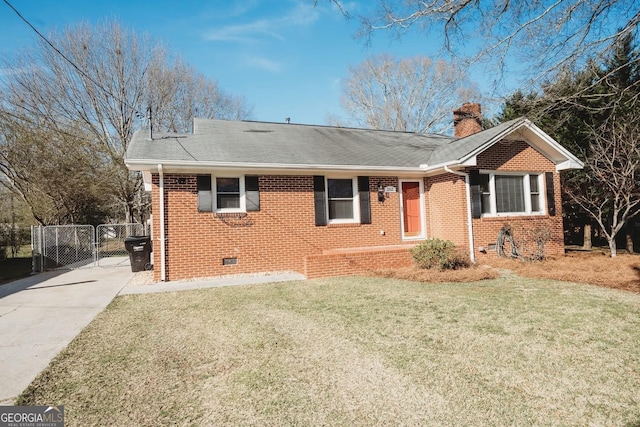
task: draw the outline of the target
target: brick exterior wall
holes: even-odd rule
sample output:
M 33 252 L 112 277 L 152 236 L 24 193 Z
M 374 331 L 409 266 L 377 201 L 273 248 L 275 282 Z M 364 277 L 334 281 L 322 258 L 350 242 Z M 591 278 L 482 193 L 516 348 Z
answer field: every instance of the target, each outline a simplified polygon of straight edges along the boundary
M 476 251 L 476 261 L 481 262 L 484 257 L 495 256 L 495 252 L 489 250 L 486 255 L 477 251 L 480 246 L 486 248 L 496 243 L 497 237 L 500 230 L 505 224 L 511 225 L 514 231 L 514 238 L 519 239 L 518 232 L 522 235 L 524 230 L 532 230 L 536 228 L 541 228 L 550 230 L 552 237 L 545 247 L 545 255 L 551 256 L 564 254 L 564 245 L 560 175 L 555 170 L 555 165 L 525 142 L 517 141 L 508 143 L 502 142 L 495 145 L 478 156 L 477 161 L 478 169 L 501 171 L 538 173 L 553 172 L 554 190 L 556 212 L 555 216 L 544 215 L 528 216 L 506 216 L 489 218 L 485 217 L 473 220 L 474 240 Z M 545 194 L 543 187 L 540 194 Z
M 427 210 L 427 226 L 428 236 L 452 241 L 457 246 L 468 251 L 468 220 L 466 204 L 466 187 L 465 178 L 454 174 L 447 173 L 438 176 L 425 178 L 425 191 Z
M 415 242 L 402 241 L 399 177 L 369 177 L 372 224 L 332 224 L 325 226 L 315 226 L 313 176 L 259 176 L 260 212 L 248 212 L 244 218 L 229 216 L 221 218 L 211 212 L 199 212 L 197 208 L 197 174 L 178 174 L 168 173 L 164 175 L 165 201 L 166 280 L 272 271 L 296 271 L 311 277 L 353 274 L 379 268 L 408 265 L 411 261 L 408 250 L 388 247 L 400 244 L 412 246 Z M 560 180 L 553 164 L 525 142 L 496 145 L 478 157 L 478 168 L 501 171 L 554 172 L 556 216 L 482 218 L 473 220 L 475 249 L 495 243 L 498 232 L 505 223 L 525 227 L 545 226 L 552 230 L 553 240 L 547 244 L 547 254 L 559 254 L 564 252 L 561 204 Z M 424 178 L 427 236 L 450 240 L 464 250 L 468 250 L 468 238 L 465 179 L 460 176 L 446 173 L 438 176 Z M 154 173 L 152 184 L 154 278 L 160 280 L 159 176 Z M 395 186 L 399 192 L 389 194 L 383 203 L 378 202 L 378 181 L 383 186 Z M 330 249 L 380 247 L 380 251 L 364 251 L 345 254 L 327 253 Z M 237 258 L 237 265 L 223 265 L 223 258 Z M 483 255 L 476 252 L 476 259 L 481 261 Z
M 408 249 L 387 249 L 378 251 L 361 251 L 352 253 L 336 254 L 312 255 L 305 257 L 305 264 L 304 273 L 308 279 L 331 276 L 361 274 L 369 271 L 411 266 L 413 264 L 413 260 Z
M 462 138 L 476 133 L 482 131 L 482 120 L 481 105 L 477 103 L 465 103 L 459 108 L 453 111 L 454 134 L 455 138 Z
M 197 183 L 195 174 L 164 174 L 165 200 L 166 280 L 245 273 L 292 270 L 304 274 L 309 269 L 321 270 L 330 275 L 342 274 L 343 269 L 337 268 L 332 274 L 323 266 L 313 267 L 304 257 L 322 254 L 329 249 L 396 245 L 402 243 L 399 213 L 399 193 L 388 193 L 384 203 L 378 202 L 377 185 L 398 187 L 398 177 L 369 177 L 372 224 L 332 224 L 316 227 L 314 217 L 313 176 L 259 176 L 260 200 L 260 212 L 247 212 L 246 218 L 220 218 L 214 213 L 197 211 Z M 159 176 L 154 173 L 152 189 L 155 279 L 160 280 Z M 223 258 L 237 258 L 237 265 L 222 266 Z M 379 258 L 371 260 L 365 269 L 375 269 Z

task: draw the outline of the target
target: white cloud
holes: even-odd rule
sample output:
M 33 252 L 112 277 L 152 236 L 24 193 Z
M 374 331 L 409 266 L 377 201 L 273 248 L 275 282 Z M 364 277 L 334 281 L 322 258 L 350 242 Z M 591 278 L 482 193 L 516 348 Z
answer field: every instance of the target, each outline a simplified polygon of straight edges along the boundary
M 245 56 L 243 59 L 243 63 L 250 67 L 257 68 L 276 73 L 280 72 L 283 68 L 282 63 L 267 58 L 255 56 Z
M 298 26 L 308 26 L 314 24 L 319 18 L 319 10 L 314 7 L 310 2 L 306 3 L 298 3 L 294 9 L 285 17 L 281 21 L 278 25 L 286 23 L 292 23 Z
M 306 27 L 311 25 L 319 19 L 319 11 L 313 7 L 311 2 L 302 2 L 298 1 L 292 9 L 287 13 L 283 15 L 269 18 L 256 20 L 252 22 L 225 26 L 207 31 L 204 35 L 205 40 L 212 41 L 223 41 L 252 42 L 261 40 L 266 37 L 281 40 L 285 40 L 282 31 L 294 27 Z
M 223 27 L 219 29 L 209 31 L 204 36 L 205 39 L 209 41 L 232 41 L 247 42 L 263 38 L 265 36 L 278 39 L 283 41 L 283 37 L 276 32 L 273 24 L 267 20 L 258 20 L 248 24 L 232 25 Z

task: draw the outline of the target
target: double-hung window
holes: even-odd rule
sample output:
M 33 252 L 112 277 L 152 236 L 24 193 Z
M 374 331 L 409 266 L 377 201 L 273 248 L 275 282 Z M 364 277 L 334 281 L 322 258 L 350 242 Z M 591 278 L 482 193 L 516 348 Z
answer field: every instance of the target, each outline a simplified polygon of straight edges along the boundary
M 216 211 L 223 211 L 227 210 L 232 211 L 241 209 L 241 179 L 233 177 L 215 177 L 216 207 Z
M 368 176 L 346 177 L 327 177 L 316 174 L 313 178 L 313 194 L 315 226 L 323 226 L 334 223 L 371 224 L 370 182 Z
M 329 222 L 357 222 L 359 219 L 359 211 L 357 181 L 353 178 L 326 178 L 327 194 L 327 200 L 328 218 Z
M 205 175 L 198 175 L 197 180 L 198 202 L 198 210 L 201 212 L 217 212 L 221 213 L 230 212 L 260 211 L 260 203 L 259 177 L 254 175 L 246 175 L 243 177 L 232 177 Z
M 491 172 L 479 174 L 479 179 L 481 198 L 481 209 L 483 215 L 538 215 L 544 212 L 544 201 L 541 194 L 542 182 L 542 175 L 535 173 L 528 173 L 524 174 L 514 173 L 504 173 Z

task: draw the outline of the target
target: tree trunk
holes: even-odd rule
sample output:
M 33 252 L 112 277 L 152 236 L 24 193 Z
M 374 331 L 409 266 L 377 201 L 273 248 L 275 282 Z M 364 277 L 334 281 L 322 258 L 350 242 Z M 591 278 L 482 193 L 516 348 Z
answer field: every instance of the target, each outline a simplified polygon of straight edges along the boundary
M 626 248 L 627 252 L 631 254 L 634 253 L 634 240 L 635 220 L 634 216 L 627 221 L 625 229 L 626 230 L 625 235 L 625 240 Z
M 609 246 L 610 250 L 610 254 L 612 258 L 616 257 L 617 255 L 617 248 L 616 244 L 615 235 L 608 237 Z
M 586 222 L 583 228 L 584 233 L 583 240 L 583 249 L 590 250 L 592 249 L 592 227 L 591 222 Z

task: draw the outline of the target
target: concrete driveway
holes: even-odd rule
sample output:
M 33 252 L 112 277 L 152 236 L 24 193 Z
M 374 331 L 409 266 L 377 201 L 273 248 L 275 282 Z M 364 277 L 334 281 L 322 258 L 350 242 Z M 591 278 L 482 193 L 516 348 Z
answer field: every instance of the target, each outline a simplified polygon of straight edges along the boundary
M 0 286 L 0 366 L 3 370 L 0 374 L 0 405 L 12 405 L 13 401 L 72 339 L 104 309 L 134 275 L 127 265 L 119 267 L 98 267 L 46 272 Z

